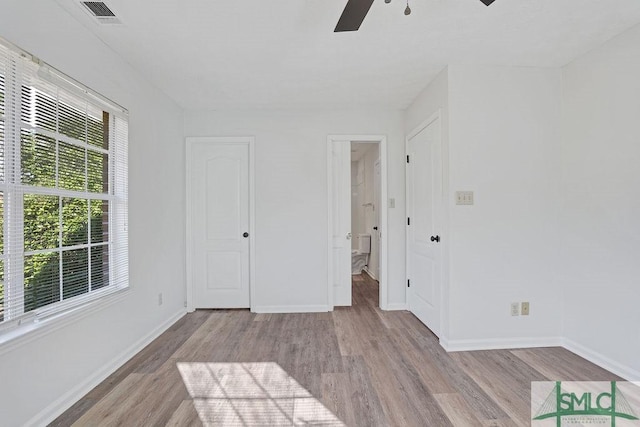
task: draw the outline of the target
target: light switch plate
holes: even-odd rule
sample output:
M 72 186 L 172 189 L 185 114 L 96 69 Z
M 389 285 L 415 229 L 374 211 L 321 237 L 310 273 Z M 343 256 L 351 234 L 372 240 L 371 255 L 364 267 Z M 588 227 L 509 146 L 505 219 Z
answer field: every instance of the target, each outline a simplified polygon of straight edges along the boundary
M 389 198 L 389 208 L 395 208 L 395 198 Z
M 510 308 L 510 312 L 511 316 L 519 316 L 520 314 L 520 307 L 519 303 L 515 302 L 512 302 Z
M 473 205 L 474 203 L 474 195 L 473 191 L 456 191 L 456 205 Z

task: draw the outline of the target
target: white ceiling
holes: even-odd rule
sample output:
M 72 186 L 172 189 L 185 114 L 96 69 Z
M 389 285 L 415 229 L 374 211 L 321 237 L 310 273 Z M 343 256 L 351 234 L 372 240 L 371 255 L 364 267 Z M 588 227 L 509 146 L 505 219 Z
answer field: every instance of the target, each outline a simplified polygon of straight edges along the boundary
M 404 109 L 446 64 L 475 64 L 554 67 L 563 65 L 640 21 L 640 0 L 497 0 L 488 8 L 478 0 L 409 0 L 413 13 L 404 17 L 405 1 L 393 0 L 389 4 L 376 0 L 359 31 L 350 33 L 332 33 L 347 0 L 104 0 L 122 22 L 121 26 L 99 26 L 84 12 L 78 0 L 55 0 L 154 84 L 187 110 L 224 109 L 363 108 Z

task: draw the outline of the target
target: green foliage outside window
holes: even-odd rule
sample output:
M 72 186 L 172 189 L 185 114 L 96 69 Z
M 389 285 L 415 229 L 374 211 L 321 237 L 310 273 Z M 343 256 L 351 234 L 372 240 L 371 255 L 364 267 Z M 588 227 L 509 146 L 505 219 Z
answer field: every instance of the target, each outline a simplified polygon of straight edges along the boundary
M 25 252 L 42 251 L 24 256 L 24 312 L 32 310 L 65 299 L 89 292 L 89 271 L 91 266 L 91 290 L 108 285 L 108 245 L 88 246 L 95 243 L 108 242 L 108 202 L 98 199 L 29 193 L 27 188 L 23 197 L 23 232 Z M 108 155 L 36 132 L 30 129 L 22 129 L 20 137 L 21 184 L 35 187 L 56 188 L 83 192 L 108 193 Z M 108 131 L 108 114 L 98 118 L 59 102 L 58 107 L 58 118 L 59 134 L 79 140 L 100 148 L 108 148 L 104 136 Z M 57 111 L 53 100 L 36 92 L 35 101 L 35 123 L 41 128 L 55 131 L 55 120 L 51 120 L 51 111 Z M 4 262 L 0 261 L 0 321 L 4 320 Z M 0 197 L 0 252 L 4 254 L 4 199 Z M 0 150 L 4 148 L 2 121 L 0 121 Z M 32 95 L 33 88 L 23 87 L 23 97 Z M 0 81 L 0 114 L 3 103 L 2 79 Z

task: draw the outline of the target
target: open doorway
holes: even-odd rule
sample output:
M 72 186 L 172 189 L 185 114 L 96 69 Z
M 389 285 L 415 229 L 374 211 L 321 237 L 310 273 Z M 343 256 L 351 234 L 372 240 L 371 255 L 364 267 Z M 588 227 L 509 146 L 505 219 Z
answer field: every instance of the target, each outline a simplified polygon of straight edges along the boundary
M 387 309 L 386 275 L 387 268 L 386 225 L 387 219 L 386 202 L 387 198 L 386 177 L 386 137 L 378 135 L 368 136 L 337 135 L 328 137 L 328 237 L 329 241 L 328 298 L 330 309 L 336 306 L 352 306 L 353 286 L 363 282 L 377 284 L 379 308 Z
M 379 225 L 380 221 L 380 163 L 379 144 L 370 142 L 351 142 L 351 219 L 352 245 L 351 249 L 352 257 L 352 295 L 355 287 L 371 283 L 364 275 L 377 282 L 379 275 L 380 253 Z

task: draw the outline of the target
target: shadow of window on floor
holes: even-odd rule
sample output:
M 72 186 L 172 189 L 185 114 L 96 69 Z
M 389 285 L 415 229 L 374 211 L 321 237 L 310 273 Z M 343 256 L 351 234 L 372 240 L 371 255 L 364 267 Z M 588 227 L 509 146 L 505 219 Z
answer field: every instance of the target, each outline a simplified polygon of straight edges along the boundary
M 206 426 L 300 426 L 304 425 L 345 426 L 337 417 L 280 367 L 277 363 L 177 363 L 178 368 L 201 421 Z

